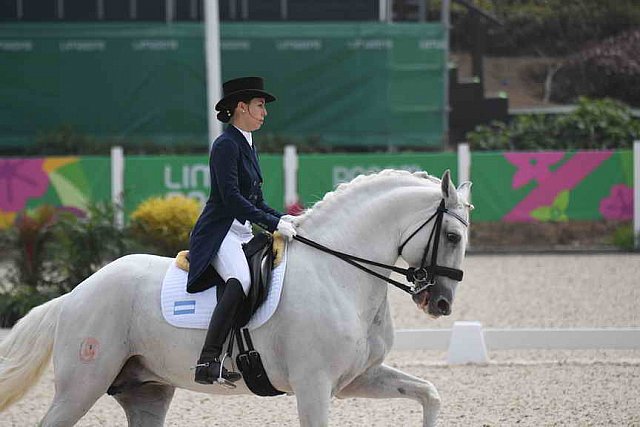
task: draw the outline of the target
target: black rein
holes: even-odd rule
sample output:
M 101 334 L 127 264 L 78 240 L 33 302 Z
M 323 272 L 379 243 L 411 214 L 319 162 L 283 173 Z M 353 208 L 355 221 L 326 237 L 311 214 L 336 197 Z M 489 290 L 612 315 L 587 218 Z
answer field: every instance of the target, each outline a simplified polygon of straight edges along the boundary
M 436 222 L 431 232 L 422 260 L 422 266 L 418 269 L 411 267 L 406 269 L 369 260 L 331 249 L 314 241 L 298 235 L 292 238 L 298 241 L 326 253 L 333 255 L 363 271 L 385 281 L 410 294 L 414 295 L 420 292 L 435 281 L 435 276 L 444 276 L 460 282 L 463 277 L 463 272 L 458 269 L 440 266 L 436 264 L 439 239 L 432 237 L 440 235 L 442 220 L 444 213 L 449 213 L 467 226 L 468 224 L 465 220 L 456 214 L 447 210 L 444 206 L 444 200 L 442 200 L 437 210 L 416 230 L 404 241 L 398 249 L 398 255 L 400 256 L 405 245 L 411 239 L 425 226 L 435 218 Z M 360 264 L 366 264 L 387 269 L 404 275 L 408 281 L 416 285 L 411 287 L 389 278 L 371 269 Z M 425 265 L 428 252 L 433 241 L 433 248 L 430 265 Z

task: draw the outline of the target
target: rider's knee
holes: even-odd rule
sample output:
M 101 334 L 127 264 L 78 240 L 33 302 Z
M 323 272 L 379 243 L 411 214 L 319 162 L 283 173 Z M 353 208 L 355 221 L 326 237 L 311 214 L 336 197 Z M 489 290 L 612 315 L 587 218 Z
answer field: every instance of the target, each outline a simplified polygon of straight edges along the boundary
M 242 286 L 245 295 L 248 295 L 249 289 L 251 285 L 251 279 L 249 271 L 247 270 L 246 272 L 242 272 L 238 274 L 237 280 L 239 281 Z

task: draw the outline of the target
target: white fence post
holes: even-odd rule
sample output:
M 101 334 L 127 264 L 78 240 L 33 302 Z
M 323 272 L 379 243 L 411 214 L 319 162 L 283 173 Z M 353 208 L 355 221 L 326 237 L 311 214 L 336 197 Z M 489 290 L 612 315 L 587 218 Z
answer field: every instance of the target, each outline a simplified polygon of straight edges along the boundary
M 459 185 L 463 182 L 470 180 L 470 174 L 471 160 L 469 144 L 467 143 L 459 143 L 457 151 L 458 153 L 458 178 L 457 185 Z
M 457 183 L 458 187 L 462 182 L 470 181 L 471 157 L 469 144 L 465 142 L 458 144 L 457 152 L 458 152 L 457 160 L 458 162 L 458 179 Z M 469 233 L 469 248 L 472 244 L 470 238 L 470 230 Z M 472 196 L 470 193 L 468 202 L 471 203 Z
M 207 102 L 208 143 L 209 148 L 222 129 L 221 124 L 216 118 L 216 113 L 213 106 L 221 99 L 220 44 L 219 17 L 219 0 L 205 0 L 203 3 L 204 8 L 206 73 Z
M 297 188 L 298 159 L 296 146 L 292 145 L 286 145 L 284 148 L 283 164 L 284 172 L 284 195 L 285 211 L 288 211 L 290 207 L 297 206 L 299 199 Z
M 633 153 L 634 171 L 633 176 L 634 198 L 634 222 L 633 226 L 634 240 L 634 246 L 636 250 L 640 250 L 640 177 L 640 140 L 635 140 L 633 147 Z
M 471 363 L 483 364 L 488 362 L 489 360 L 481 323 L 476 321 L 455 321 L 452 329 L 447 354 L 447 363 L 451 365 Z
M 124 225 L 124 208 L 123 204 L 124 184 L 124 160 L 123 147 L 116 146 L 111 148 L 111 195 L 114 208 L 114 224 L 118 229 L 122 229 Z

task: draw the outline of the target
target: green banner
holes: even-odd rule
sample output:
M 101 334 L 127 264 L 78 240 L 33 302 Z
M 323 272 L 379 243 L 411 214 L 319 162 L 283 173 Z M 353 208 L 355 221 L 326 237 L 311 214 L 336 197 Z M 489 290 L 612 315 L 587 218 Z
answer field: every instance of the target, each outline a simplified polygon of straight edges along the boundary
M 335 145 L 360 146 L 364 145 L 441 146 L 445 122 L 444 93 L 444 77 L 446 68 L 445 29 L 438 23 L 411 24 L 355 23 L 274 24 L 223 24 L 222 31 L 223 80 L 238 75 L 239 70 L 247 70 L 266 77 L 267 85 L 278 97 L 278 102 L 269 105 L 270 113 L 264 130 L 277 134 L 298 137 L 316 137 L 325 142 Z
M 203 28 L 201 23 L 146 24 L 138 23 L 3 23 L 0 27 L 0 147 L 12 147 L 33 143 L 38 135 L 69 124 L 77 131 L 107 141 L 151 141 L 157 143 L 207 145 L 206 94 Z M 351 23 L 225 23 L 221 25 L 221 66 L 223 80 L 244 75 L 263 75 L 266 79 L 268 89 L 278 96 L 278 102 L 269 105 L 270 113 L 263 132 L 295 138 L 320 140 L 327 144 L 355 146 L 366 145 L 441 146 L 445 123 L 444 78 L 446 68 L 445 29 L 438 23 L 407 24 Z
M 192 25 L 110 24 L 67 24 L 3 23 L 0 30 L 0 144 L 7 146 L 32 143 L 37 135 L 65 124 L 71 125 L 76 131 L 107 139 L 140 139 L 158 142 L 187 142 L 196 139 L 203 145 L 207 133 L 205 80 L 201 27 Z
M 401 169 L 411 171 L 426 171 L 435 176 L 440 177 L 446 169 L 450 169 L 453 177 L 457 176 L 457 156 L 453 153 L 423 154 L 412 153 L 414 154 L 359 154 L 299 155 L 298 188 L 301 202 L 308 207 L 322 198 L 326 192 L 331 191 L 339 184 L 350 181 L 358 175 L 374 173 L 386 169 Z
M 133 212 L 140 203 L 150 197 L 162 197 L 174 195 L 181 195 L 195 198 L 203 204 L 208 199 L 210 190 L 210 182 L 208 158 L 205 154 L 201 156 L 126 156 L 125 161 L 125 206 L 127 215 Z M 278 210 L 282 210 L 284 202 L 282 155 L 261 155 L 259 160 L 265 181 L 263 188 L 265 199 L 270 206 Z

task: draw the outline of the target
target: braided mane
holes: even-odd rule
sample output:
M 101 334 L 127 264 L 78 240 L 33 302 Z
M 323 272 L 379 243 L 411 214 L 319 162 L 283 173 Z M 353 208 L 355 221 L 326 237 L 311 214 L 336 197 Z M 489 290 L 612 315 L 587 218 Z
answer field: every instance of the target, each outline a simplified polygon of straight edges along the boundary
M 412 173 L 408 171 L 402 170 L 385 169 L 377 173 L 365 175 L 360 175 L 349 182 L 339 184 L 335 190 L 326 193 L 324 197 L 295 219 L 295 223 L 299 225 L 303 223 L 309 218 L 327 210 L 331 210 L 338 206 L 340 201 L 346 196 L 365 187 L 385 181 L 395 184 L 402 182 L 406 185 L 427 186 L 440 186 L 441 182 L 440 178 L 430 175 L 426 172 L 422 171 Z

